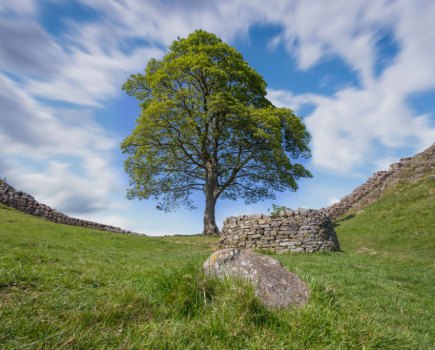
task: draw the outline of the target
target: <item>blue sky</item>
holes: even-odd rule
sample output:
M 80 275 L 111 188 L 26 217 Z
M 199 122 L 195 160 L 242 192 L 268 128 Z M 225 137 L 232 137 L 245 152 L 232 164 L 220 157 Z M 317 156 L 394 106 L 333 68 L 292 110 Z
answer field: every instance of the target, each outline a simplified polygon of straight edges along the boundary
M 301 181 L 299 192 L 277 193 L 277 199 L 247 206 L 242 201 L 218 203 L 217 216 L 220 225 L 225 216 L 265 212 L 274 203 L 294 208 L 303 207 L 321 208 L 346 195 L 375 171 L 385 169 L 391 163 L 429 147 L 435 140 L 435 2 L 428 0 L 360 0 L 350 1 L 254 0 L 190 1 L 90 0 L 0 1 L 0 175 L 15 187 L 30 193 L 42 202 L 73 216 L 115 225 L 152 235 L 199 233 L 202 229 L 203 196 L 199 192 L 194 198 L 199 209 L 192 211 L 181 209 L 172 213 L 159 213 L 153 200 L 129 201 L 124 198 L 129 181 L 123 170 L 124 155 L 120 153 L 119 144 L 133 129 L 139 110 L 136 102 L 120 89 L 130 74 L 140 72 L 150 58 L 161 58 L 172 41 L 200 28 L 215 33 L 239 50 L 250 65 L 263 75 L 268 84 L 268 97 L 275 105 L 293 108 L 303 118 L 312 135 L 312 158 L 304 163 L 315 177 Z

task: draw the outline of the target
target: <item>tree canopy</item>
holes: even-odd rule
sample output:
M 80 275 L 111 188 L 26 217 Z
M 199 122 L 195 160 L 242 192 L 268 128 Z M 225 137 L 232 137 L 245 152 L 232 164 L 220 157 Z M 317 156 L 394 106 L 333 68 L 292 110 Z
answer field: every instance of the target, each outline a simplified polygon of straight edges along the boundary
M 146 66 L 145 73 L 133 74 L 123 86 L 124 90 L 140 102 L 141 112 L 134 130 L 122 143 L 122 151 L 129 155 L 124 167 L 130 178 L 129 198 L 157 198 L 161 210 L 169 210 L 180 206 L 195 207 L 190 195 L 195 191 L 204 191 L 206 200 L 204 219 L 204 234 L 218 233 L 214 215 L 216 202 L 219 198 L 235 200 L 242 197 L 247 204 L 263 199 L 273 199 L 276 191 L 294 190 L 298 188 L 296 181 L 302 177 L 311 177 L 310 173 L 301 164 L 291 161 L 303 157 L 310 157 L 309 136 L 303 121 L 287 108 L 276 108 L 266 97 L 266 84 L 263 78 L 243 60 L 242 55 L 215 35 L 198 29 L 186 38 L 179 38 L 172 43 L 167 54 L 160 60 L 151 59 Z

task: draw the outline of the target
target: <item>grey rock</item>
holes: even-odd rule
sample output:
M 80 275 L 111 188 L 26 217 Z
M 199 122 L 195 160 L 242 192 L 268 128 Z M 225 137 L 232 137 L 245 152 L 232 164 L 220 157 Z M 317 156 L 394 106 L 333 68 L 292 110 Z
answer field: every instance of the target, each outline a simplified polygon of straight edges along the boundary
M 309 289 L 306 283 L 297 276 L 283 267 L 279 261 L 269 256 L 247 251 L 241 251 L 235 248 L 226 248 L 218 251 L 214 253 L 204 262 L 203 266 L 205 273 L 219 278 L 232 277 L 245 279 L 251 282 L 255 289 L 256 294 L 268 308 L 273 309 L 278 308 L 278 309 L 305 304 L 309 298 Z

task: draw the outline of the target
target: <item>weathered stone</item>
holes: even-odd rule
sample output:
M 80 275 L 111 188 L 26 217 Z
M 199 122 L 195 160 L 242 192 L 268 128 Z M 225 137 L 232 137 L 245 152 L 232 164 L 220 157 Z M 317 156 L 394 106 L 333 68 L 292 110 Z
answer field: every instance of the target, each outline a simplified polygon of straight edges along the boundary
M 338 250 L 340 249 L 337 237 L 330 220 L 323 211 L 316 210 L 298 209 L 297 213 L 303 212 L 305 216 L 300 216 L 292 211 L 286 211 L 286 219 L 281 216 L 270 218 L 264 215 L 260 218 L 253 219 L 251 218 L 247 219 L 243 216 L 236 218 L 237 225 L 244 227 L 244 233 L 247 235 L 250 245 L 242 245 L 234 243 L 238 227 L 231 229 L 228 224 L 231 220 L 225 219 L 221 235 L 220 246 L 224 248 L 234 247 L 259 248 L 271 249 L 275 247 L 282 247 L 287 250 L 280 249 L 279 253 L 293 251 L 292 247 L 296 247 L 303 248 L 299 251 L 311 252 L 321 250 Z M 260 220 L 266 222 L 260 226 L 266 226 L 259 229 L 257 228 Z M 300 219 L 300 225 L 295 221 Z M 307 247 L 311 249 L 303 249 Z
M 284 308 L 293 305 L 303 305 L 308 301 L 309 295 L 309 288 L 300 278 L 283 267 L 280 262 L 269 256 L 247 251 L 241 251 L 237 249 L 223 249 L 214 253 L 204 262 L 203 266 L 205 273 L 222 278 L 228 277 L 243 278 L 251 282 L 255 290 L 256 294 L 268 308 Z

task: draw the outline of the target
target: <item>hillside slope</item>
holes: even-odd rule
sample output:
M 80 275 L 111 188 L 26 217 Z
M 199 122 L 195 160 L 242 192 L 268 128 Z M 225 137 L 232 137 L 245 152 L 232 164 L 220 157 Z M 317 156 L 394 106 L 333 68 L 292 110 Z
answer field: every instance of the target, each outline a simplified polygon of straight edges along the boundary
M 388 188 L 377 201 L 353 214 L 346 215 L 335 222 L 335 229 L 340 240 L 342 249 L 360 252 L 383 252 L 390 254 L 420 257 L 435 257 L 435 177 L 427 176 L 415 182 L 398 183 Z
M 387 195 L 384 199 L 356 215 L 338 222 L 337 230 L 344 253 L 288 254 L 276 256 L 289 270 L 295 272 L 309 284 L 311 295 L 309 304 L 303 308 L 269 312 L 258 303 L 249 286 L 206 280 L 200 272 L 201 265 L 210 252 L 216 249 L 218 240 L 212 237 L 172 237 L 158 238 L 123 235 L 52 223 L 0 205 L 0 341 L 2 349 L 32 348 L 37 349 L 94 349 L 103 348 L 144 349 L 284 349 L 430 349 L 435 341 L 433 326 L 435 322 L 433 294 L 435 282 L 432 221 L 427 217 L 433 207 L 432 183 L 428 179 Z M 413 228 L 412 237 L 401 238 Z M 430 199 L 430 206 L 426 209 L 426 199 Z M 381 216 L 388 214 L 388 222 Z
M 412 184 L 426 177 L 435 177 L 435 143 L 433 145 L 424 151 L 412 157 L 402 159 L 397 163 L 392 164 L 388 171 L 379 171 L 375 173 L 362 185 L 358 187 L 338 202 L 324 209 L 333 221 L 344 215 L 354 213 L 377 201 L 389 188 L 393 187 L 397 184 Z

